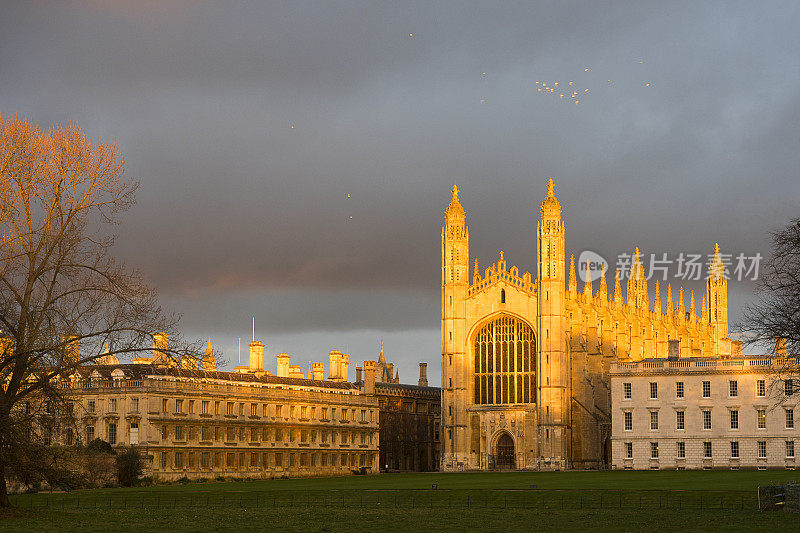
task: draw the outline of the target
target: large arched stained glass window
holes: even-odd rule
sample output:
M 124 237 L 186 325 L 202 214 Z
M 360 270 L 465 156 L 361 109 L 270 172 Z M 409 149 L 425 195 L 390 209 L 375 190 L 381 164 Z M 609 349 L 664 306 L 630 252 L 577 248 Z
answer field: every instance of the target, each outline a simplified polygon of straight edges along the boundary
M 474 404 L 498 404 L 531 403 L 536 402 L 535 361 L 536 343 L 534 333 L 531 327 L 521 320 L 508 316 L 501 316 L 486 324 L 477 334 L 474 343 Z

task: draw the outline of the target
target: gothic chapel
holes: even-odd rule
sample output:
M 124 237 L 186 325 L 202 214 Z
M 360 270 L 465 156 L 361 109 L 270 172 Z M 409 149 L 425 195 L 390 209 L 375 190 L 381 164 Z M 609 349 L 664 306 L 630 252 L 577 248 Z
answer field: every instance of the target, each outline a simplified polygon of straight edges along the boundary
M 565 281 L 565 227 L 551 179 L 537 226 L 537 277 L 507 265 L 503 254 L 481 274 L 476 267 L 469 279 L 469 233 L 455 185 L 442 230 L 442 465 L 442 470 L 599 468 L 610 461 L 611 412 L 608 373 L 610 361 L 638 361 L 645 358 L 667 357 L 668 346 L 682 357 L 723 357 L 731 355 L 727 318 L 727 283 L 717 247 L 698 318 L 693 291 L 687 311 L 682 287 L 675 305 L 669 285 L 663 312 L 658 281 L 655 286 L 655 300 L 651 309 L 644 270 L 636 249 L 624 302 L 617 273 L 612 299 L 607 293 L 605 272 L 599 280 L 599 290 L 595 291 L 589 279 L 578 293 L 573 257 Z

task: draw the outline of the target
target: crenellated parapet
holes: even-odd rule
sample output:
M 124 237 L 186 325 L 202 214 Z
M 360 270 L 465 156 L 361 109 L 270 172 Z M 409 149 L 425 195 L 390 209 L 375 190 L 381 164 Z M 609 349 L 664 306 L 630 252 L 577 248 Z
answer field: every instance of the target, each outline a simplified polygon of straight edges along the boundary
M 535 297 L 536 291 L 535 283 L 531 278 L 530 272 L 526 271 L 520 277 L 519 270 L 515 265 L 508 268 L 502 251 L 501 251 L 499 260 L 485 269 L 484 277 L 481 277 L 476 259 L 472 283 L 468 289 L 467 295 L 472 296 L 499 283 L 503 283 L 510 285 L 531 296 Z

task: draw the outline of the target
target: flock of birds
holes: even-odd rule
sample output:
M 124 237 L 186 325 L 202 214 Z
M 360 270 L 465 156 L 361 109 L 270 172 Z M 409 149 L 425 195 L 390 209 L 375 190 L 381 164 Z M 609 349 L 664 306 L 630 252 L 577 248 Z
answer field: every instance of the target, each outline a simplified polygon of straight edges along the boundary
M 574 81 L 569 81 L 563 82 L 555 81 L 535 80 L 536 92 L 546 95 L 557 96 L 559 100 L 565 100 L 579 106 L 582 97 L 590 93 L 590 87 L 581 87 Z M 481 72 L 480 77 L 485 80 L 489 77 L 487 72 Z M 353 215 L 348 215 L 345 220 L 348 224 L 353 221 Z M 651 82 L 644 80 L 643 87 L 651 87 Z M 295 125 L 294 121 L 289 120 L 290 129 L 294 129 Z M 345 199 L 351 199 L 351 193 L 345 193 Z M 481 104 L 486 103 L 487 99 L 483 98 L 479 100 Z M 606 84 L 613 84 L 612 79 L 607 79 Z M 409 32 L 409 38 L 413 40 L 414 34 Z M 583 72 L 589 72 L 590 68 L 586 67 Z M 640 59 L 639 64 L 645 63 Z
M 536 80 L 535 85 L 538 93 L 549 95 L 556 96 L 561 100 L 572 102 L 577 106 L 580 102 L 580 98 L 590 92 L 590 88 L 586 87 L 581 87 L 574 81 L 568 81 L 564 82 L 554 81 L 550 82 L 542 80 Z M 642 81 L 643 87 L 651 87 L 651 82 L 647 81 Z M 488 76 L 486 72 L 481 72 L 481 79 L 487 79 Z M 606 84 L 610 85 L 614 82 L 610 79 L 606 79 Z M 486 98 L 480 100 L 481 104 L 486 103 Z M 589 67 L 585 67 L 584 72 L 589 72 Z M 642 65 L 645 61 L 639 61 Z

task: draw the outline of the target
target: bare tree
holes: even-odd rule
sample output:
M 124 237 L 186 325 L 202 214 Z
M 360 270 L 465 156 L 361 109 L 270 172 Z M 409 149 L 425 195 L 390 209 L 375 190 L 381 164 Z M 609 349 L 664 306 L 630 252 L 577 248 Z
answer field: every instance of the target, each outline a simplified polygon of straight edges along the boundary
M 92 364 L 102 356 L 128 357 L 151 348 L 153 332 L 167 332 L 172 338 L 168 355 L 174 357 L 196 350 L 185 343 L 176 330 L 178 317 L 161 311 L 154 291 L 144 282 L 140 274 L 125 268 L 110 255 L 115 235 L 108 233 L 109 224 L 117 224 L 121 213 L 133 205 L 138 183 L 124 176 L 124 162 L 114 143 L 91 142 L 75 123 L 44 130 L 27 119 L 0 116 L 0 330 L 0 446 L 0 507 L 9 505 L 5 480 L 11 466 L 35 469 L 38 451 L 49 443 L 50 433 L 59 427 L 49 421 L 68 411 L 68 387 L 64 386 L 79 365 Z
M 772 255 L 765 263 L 757 289 L 757 300 L 746 306 L 742 323 L 740 327 L 749 345 L 766 350 L 774 348 L 777 355 L 781 356 L 777 362 L 780 378 L 790 378 L 800 373 L 800 302 L 800 219 L 795 219 L 785 227 L 772 234 Z M 794 387 L 794 393 L 798 393 L 798 387 Z

